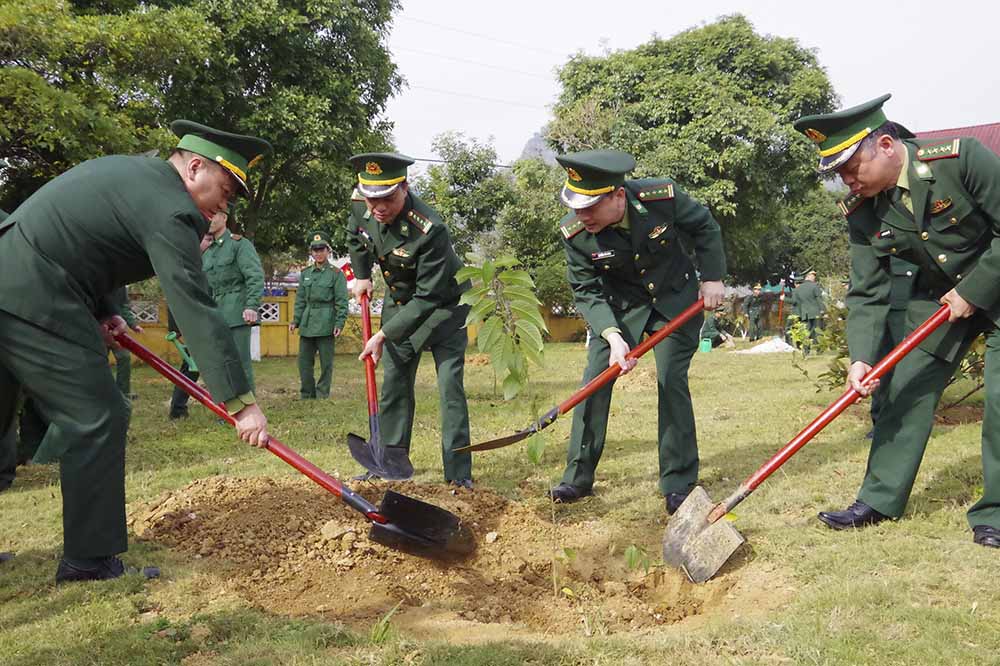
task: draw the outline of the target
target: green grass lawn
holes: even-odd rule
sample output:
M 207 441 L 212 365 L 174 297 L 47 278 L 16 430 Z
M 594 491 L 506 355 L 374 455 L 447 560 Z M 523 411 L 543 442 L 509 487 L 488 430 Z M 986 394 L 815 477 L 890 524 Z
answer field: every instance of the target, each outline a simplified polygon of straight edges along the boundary
M 524 631 L 408 632 L 398 627 L 334 623 L 309 614 L 294 618 L 271 613 L 220 584 L 214 564 L 151 542 L 133 542 L 127 563 L 161 565 L 164 577 L 147 583 L 132 577 L 105 583 L 54 586 L 53 576 L 61 547 L 61 512 L 57 469 L 43 466 L 25 468 L 12 489 L 0 495 L 0 550 L 16 550 L 17 558 L 0 566 L 0 665 L 9 666 L 72 664 L 426 664 L 430 665 L 753 664 L 1000 664 L 1000 592 L 991 588 L 1000 553 L 974 545 L 963 513 L 981 490 L 979 423 L 937 427 L 904 519 L 848 534 L 829 531 L 814 518 L 818 510 L 843 507 L 853 500 L 865 467 L 868 405 L 852 408 L 791 460 L 736 510 L 736 525 L 752 546 L 726 574 L 734 584 L 729 597 L 697 617 L 631 632 L 587 632 L 577 616 L 566 616 L 565 631 L 532 634 Z M 837 396 L 820 392 L 782 355 L 735 355 L 718 350 L 696 356 L 691 371 L 704 484 L 715 500 L 725 496 Z M 127 456 L 127 501 L 139 503 L 208 475 L 289 477 L 296 473 L 275 457 L 244 445 L 204 410 L 192 406 L 192 418 L 178 423 L 166 421 L 169 385 L 145 367 L 134 370 L 135 403 Z M 607 445 L 593 499 L 554 510 L 558 525 L 600 525 L 643 547 L 657 560 L 665 519 L 656 484 L 656 394 L 649 357 L 616 391 Z M 268 359 L 255 366 L 260 397 L 275 435 L 324 469 L 347 476 L 358 472 L 344 445 L 347 432 L 368 433 L 363 374 L 354 356 L 337 356 L 333 399 L 327 402 L 300 402 L 295 359 Z M 532 395 L 507 404 L 495 396 L 489 365 L 467 364 L 466 379 L 474 442 L 508 434 L 529 424 L 533 415 L 562 401 L 578 386 L 586 355 L 581 344 L 558 344 L 547 347 L 545 370 L 535 372 Z M 541 491 L 561 475 L 570 419 L 567 415 L 547 430 L 547 447 L 540 466 L 530 463 L 522 444 L 475 456 L 476 484 L 547 513 Z M 412 453 L 418 484 L 442 483 L 436 385 L 429 355 L 420 371 Z M 811 357 L 803 365 L 816 376 L 828 359 Z M 961 395 L 967 387 L 955 386 L 945 397 Z

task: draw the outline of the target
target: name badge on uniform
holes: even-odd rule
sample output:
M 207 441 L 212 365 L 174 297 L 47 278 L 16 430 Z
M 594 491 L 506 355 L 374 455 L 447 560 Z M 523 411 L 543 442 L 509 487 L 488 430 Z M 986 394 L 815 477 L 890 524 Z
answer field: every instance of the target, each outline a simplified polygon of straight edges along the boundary
M 930 209 L 931 214 L 937 214 L 946 210 L 952 206 L 952 199 L 946 198 L 947 199 L 936 200 L 932 202 Z
M 615 250 L 606 250 L 592 253 L 592 260 L 596 261 L 599 260 L 611 258 L 615 256 Z
M 894 233 L 892 229 L 882 229 L 876 236 L 877 239 L 891 238 L 894 237 Z
M 392 254 L 399 257 L 406 258 L 410 256 L 410 253 L 404 248 L 400 247 L 392 250 Z
M 371 242 L 372 240 L 371 236 L 367 233 L 365 229 L 361 227 L 358 227 L 357 231 L 360 235 L 364 237 L 365 240 Z
M 648 236 L 649 239 L 654 239 L 658 237 L 664 233 L 669 227 L 669 225 L 659 225 L 652 230 Z

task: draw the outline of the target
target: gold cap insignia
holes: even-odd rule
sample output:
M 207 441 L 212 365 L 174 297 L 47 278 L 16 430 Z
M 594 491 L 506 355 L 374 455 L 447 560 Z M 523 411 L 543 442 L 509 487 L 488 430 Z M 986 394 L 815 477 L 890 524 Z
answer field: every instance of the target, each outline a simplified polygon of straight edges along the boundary
M 374 175 L 379 175 L 383 173 L 382 169 L 378 163 L 373 161 L 366 162 L 365 170 L 367 174 Z
M 811 140 L 816 143 L 820 143 L 826 140 L 827 136 L 817 130 L 809 128 L 804 131 L 805 135 Z
M 583 180 L 579 173 L 575 169 L 571 168 L 567 168 L 568 177 L 572 180 L 578 182 Z
M 315 234 L 313 240 L 316 241 L 322 241 L 322 239 L 321 235 L 317 234 Z
M 247 169 L 251 169 L 254 167 L 264 159 L 264 154 L 259 154 L 253 158 L 248 164 Z

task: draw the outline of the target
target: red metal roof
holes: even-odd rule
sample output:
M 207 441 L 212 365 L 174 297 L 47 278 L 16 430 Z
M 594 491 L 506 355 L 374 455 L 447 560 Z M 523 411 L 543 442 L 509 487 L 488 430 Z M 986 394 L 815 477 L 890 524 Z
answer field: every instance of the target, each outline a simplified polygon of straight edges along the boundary
M 921 139 L 946 138 L 969 136 L 974 137 L 1000 156 L 1000 123 L 994 123 L 965 127 L 919 132 L 915 135 Z

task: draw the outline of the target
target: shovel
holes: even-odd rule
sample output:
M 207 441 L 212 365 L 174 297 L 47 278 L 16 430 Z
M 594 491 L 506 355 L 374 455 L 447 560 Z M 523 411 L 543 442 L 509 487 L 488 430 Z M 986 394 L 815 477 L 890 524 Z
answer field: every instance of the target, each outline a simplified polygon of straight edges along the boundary
M 834 402 L 722 502 L 714 505 L 705 490 L 699 486 L 695 488 L 670 519 L 664 535 L 663 556 L 666 563 L 684 570 L 692 581 L 698 583 L 704 582 L 713 577 L 745 540 L 734 527 L 722 518 L 751 494 L 756 488 L 848 407 L 860 399 L 862 395 L 853 389 L 849 389 Z M 877 363 L 861 381 L 867 385 L 880 378 L 949 318 L 950 308 L 944 305 Z
M 455 452 L 490 450 L 505 447 L 521 441 L 551 425 L 560 416 L 570 411 L 578 404 L 592 395 L 621 374 L 621 367 L 615 363 L 574 393 L 566 400 L 550 410 L 531 426 L 512 435 L 456 449 Z M 626 359 L 638 359 L 686 323 L 693 317 L 703 310 L 704 302 L 699 298 L 666 325 L 649 336 L 626 355 Z
M 412 477 L 413 469 L 406 450 L 401 448 L 389 450 L 381 445 L 374 360 L 370 356 L 365 358 L 366 387 L 369 417 L 370 437 L 368 441 L 353 433 L 349 433 L 347 437 L 348 448 L 353 458 L 371 474 L 386 480 L 405 480 Z M 361 310 L 363 343 L 367 344 L 372 334 L 368 293 L 362 293 L 360 301 Z
M 387 547 L 421 557 L 437 560 L 456 560 L 471 554 L 476 546 L 473 534 L 456 515 L 441 508 L 392 491 L 387 491 L 378 509 L 356 493 L 274 438 L 270 436 L 266 449 L 359 512 L 371 523 L 369 537 L 373 541 Z M 215 403 L 207 390 L 190 380 L 143 345 L 125 333 L 115 337 L 121 345 L 230 424 L 235 426 L 235 420 L 224 407 Z

